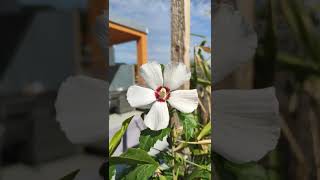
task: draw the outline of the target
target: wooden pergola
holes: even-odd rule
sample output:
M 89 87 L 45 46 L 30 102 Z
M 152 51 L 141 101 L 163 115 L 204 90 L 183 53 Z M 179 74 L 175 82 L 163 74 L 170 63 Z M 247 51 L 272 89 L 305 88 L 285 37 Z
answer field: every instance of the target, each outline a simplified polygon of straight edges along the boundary
M 147 32 L 137 28 L 119 23 L 110 20 L 108 24 L 109 26 L 109 46 L 111 46 L 115 45 L 132 41 L 136 41 L 137 57 L 137 61 L 138 67 L 147 62 Z

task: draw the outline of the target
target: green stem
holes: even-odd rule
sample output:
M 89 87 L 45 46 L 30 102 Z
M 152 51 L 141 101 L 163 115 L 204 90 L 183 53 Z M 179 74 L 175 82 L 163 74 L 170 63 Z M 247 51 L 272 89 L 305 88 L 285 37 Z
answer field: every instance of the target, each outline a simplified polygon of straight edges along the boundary
M 176 174 L 176 178 L 178 179 L 179 175 L 179 168 L 178 166 Z
M 200 168 L 208 171 L 211 172 L 211 170 L 206 167 L 204 167 L 200 165 L 185 159 L 185 163 L 186 162 L 190 164 Z
M 205 80 L 201 78 L 197 78 L 197 82 L 200 84 L 208 86 L 211 86 L 211 82 L 207 80 Z
M 203 61 L 203 59 L 200 64 L 201 64 L 201 68 L 206 77 L 210 82 L 211 80 L 211 76 L 208 71 L 209 71 L 207 67 L 205 65 Z
M 189 144 L 211 144 L 211 139 L 205 139 L 207 140 L 203 140 L 195 142 L 184 141 L 178 140 L 178 142 Z
M 172 129 L 171 134 L 171 150 L 173 158 L 173 167 L 172 171 L 173 175 L 173 180 L 178 180 L 178 177 L 176 175 L 174 165 L 175 167 L 175 164 L 176 154 L 174 150 L 175 150 L 176 136 L 176 125 L 175 120 L 178 120 L 173 118 L 178 118 L 174 116 L 174 111 L 171 115 L 171 125 Z

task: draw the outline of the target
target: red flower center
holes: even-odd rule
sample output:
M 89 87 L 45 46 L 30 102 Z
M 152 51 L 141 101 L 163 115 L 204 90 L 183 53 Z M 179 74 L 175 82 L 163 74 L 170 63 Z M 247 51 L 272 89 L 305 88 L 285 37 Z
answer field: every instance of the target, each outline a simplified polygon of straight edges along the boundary
M 158 87 L 155 91 L 155 96 L 157 100 L 157 101 L 161 102 L 165 102 L 166 100 L 170 98 L 170 89 L 166 87 L 162 86 Z

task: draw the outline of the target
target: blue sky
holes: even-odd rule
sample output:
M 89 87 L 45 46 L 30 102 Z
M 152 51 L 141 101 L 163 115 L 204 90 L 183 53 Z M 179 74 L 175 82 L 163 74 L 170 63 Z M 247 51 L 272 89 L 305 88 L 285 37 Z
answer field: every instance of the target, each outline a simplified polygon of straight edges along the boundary
M 109 12 L 110 16 L 114 16 L 129 19 L 141 25 L 148 27 L 149 32 L 148 37 L 148 60 L 157 61 L 161 63 L 167 63 L 170 59 L 170 0 L 109 0 Z M 191 0 L 191 33 L 203 35 L 207 37 L 209 44 L 211 40 L 211 17 L 209 13 L 211 6 L 211 0 Z M 116 62 L 123 62 L 131 64 L 136 63 L 136 51 L 135 42 L 128 43 L 115 46 L 115 50 Z M 203 39 L 196 37 L 191 37 L 191 47 L 196 44 L 198 44 Z

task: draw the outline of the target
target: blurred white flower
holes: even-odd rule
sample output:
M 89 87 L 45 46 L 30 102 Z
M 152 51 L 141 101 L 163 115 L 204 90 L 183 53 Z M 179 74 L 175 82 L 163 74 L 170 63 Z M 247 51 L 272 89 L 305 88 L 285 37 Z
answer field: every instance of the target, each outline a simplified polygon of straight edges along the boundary
M 78 144 L 92 142 L 99 140 L 99 138 L 106 136 L 108 131 L 107 127 L 108 100 L 108 87 L 105 81 L 92 78 L 84 76 L 74 76 L 69 78 L 64 82 L 63 82 L 59 89 L 55 105 L 56 111 L 56 119 L 60 124 L 62 129 L 65 133 L 68 138 L 74 143 Z
M 155 156 L 162 151 L 163 151 L 169 147 L 169 145 L 167 141 L 168 136 L 166 136 L 161 139 L 161 140 L 156 141 L 156 143 L 151 148 L 148 152 L 149 155 L 154 156 Z M 140 131 L 147 129 L 147 128 L 144 123 L 144 122 L 140 115 L 136 115 L 132 120 Z
M 167 140 L 168 136 L 165 136 L 162 140 L 158 140 L 148 152 L 149 155 L 154 156 L 155 156 L 162 151 L 163 151 L 168 147 L 169 147 L 168 141 Z
M 251 90 L 223 90 L 213 91 L 213 149 L 215 151 L 229 160 L 240 163 L 252 161 L 256 161 L 262 158 L 265 154 L 274 149 L 277 144 L 280 133 L 280 124 L 278 104 L 274 88 L 265 88 L 267 89 Z
M 153 103 L 152 107 L 144 119 L 144 124 L 152 130 L 159 130 L 163 129 L 167 127 L 169 123 L 169 111 L 166 101 L 173 107 L 182 112 L 187 113 L 193 112 L 197 108 L 198 104 L 198 95 L 196 89 L 190 90 L 176 90 L 187 81 L 191 78 L 191 74 L 183 63 L 174 63 L 166 65 L 162 75 L 161 65 L 155 62 L 150 62 L 152 63 L 147 63 L 141 66 L 141 76 L 145 79 L 146 83 L 150 88 L 141 87 L 141 86 L 134 85 L 129 88 L 127 92 L 127 99 L 129 103 L 132 107 L 139 107 L 147 105 Z
M 212 97 L 213 109 L 213 150 L 231 161 L 240 163 L 252 161 L 256 161 L 262 158 L 266 153 L 275 148 L 280 134 L 280 124 L 278 102 L 275 93 L 274 88 L 268 88 L 259 90 L 223 90 L 213 91 Z M 257 44 L 257 35 L 250 26 L 246 24 L 238 11 L 235 11 L 233 7 L 227 4 L 220 4 L 214 13 L 213 22 L 214 30 L 213 49 L 214 51 L 212 63 L 213 73 L 213 84 L 223 80 L 229 74 L 242 64 L 250 60 L 254 55 Z

